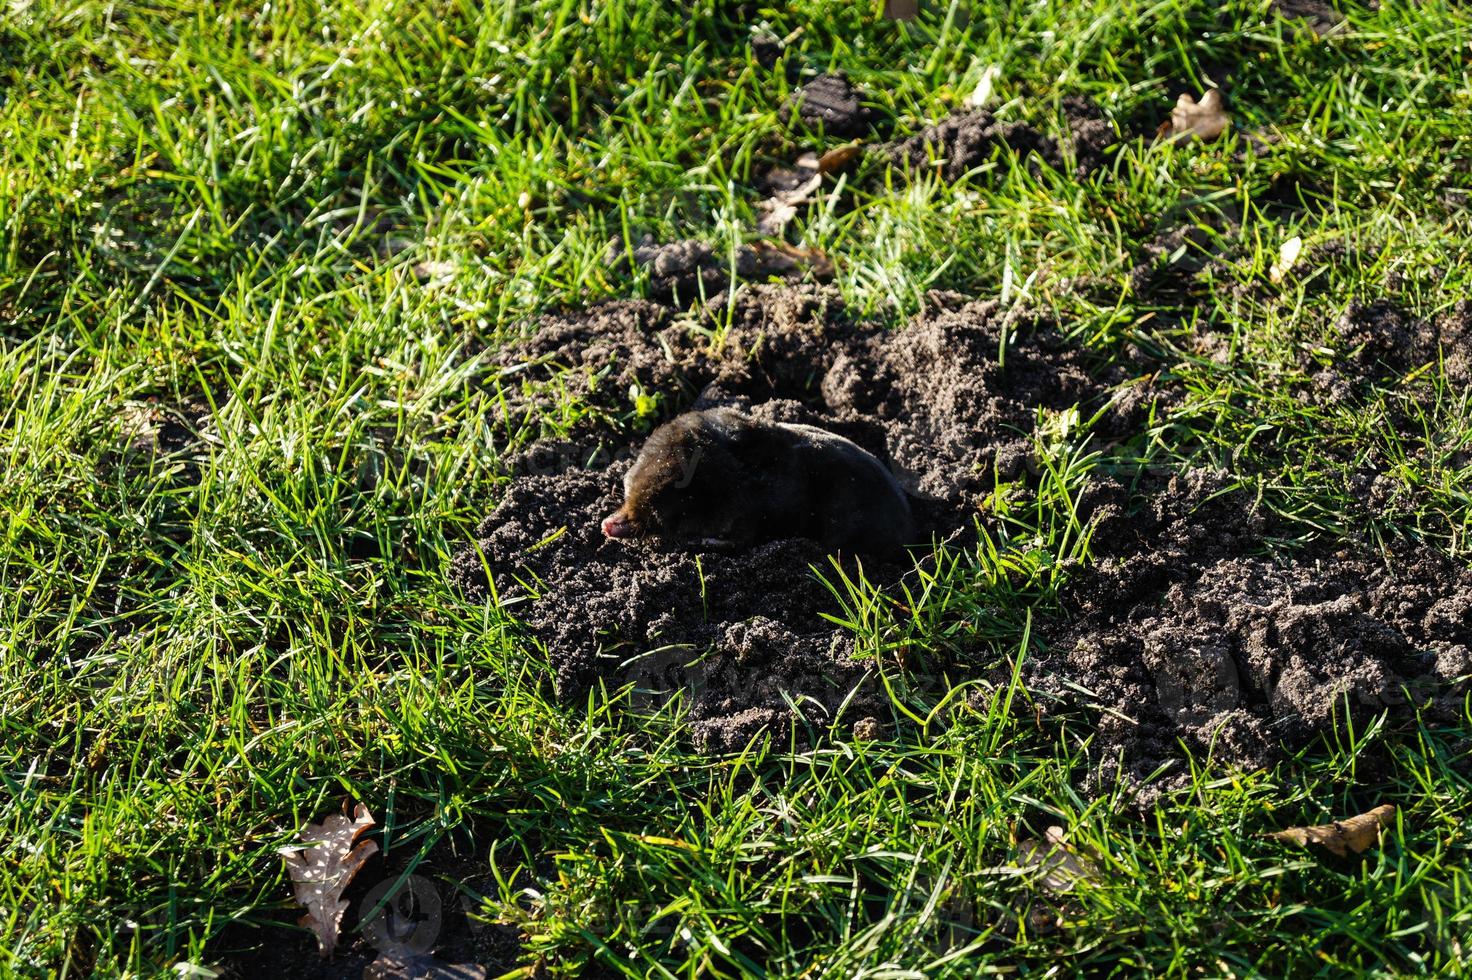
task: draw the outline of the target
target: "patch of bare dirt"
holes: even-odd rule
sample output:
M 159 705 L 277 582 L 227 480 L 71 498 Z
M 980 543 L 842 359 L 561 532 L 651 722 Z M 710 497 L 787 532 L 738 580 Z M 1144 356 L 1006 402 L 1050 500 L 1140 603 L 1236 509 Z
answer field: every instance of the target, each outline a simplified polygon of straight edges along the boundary
M 1386 557 L 1360 543 L 1327 544 L 1293 556 L 1271 556 L 1262 540 L 1265 524 L 1246 497 L 1209 471 L 1193 471 L 1140 489 L 1145 508 L 1131 512 L 1123 486 L 1102 482 L 1087 505 L 1098 523 L 1096 538 L 1107 557 L 1073 584 L 1067 598 L 1074 615 L 1042 630 L 1047 649 L 1025 668 L 1030 689 L 1047 712 L 1080 711 L 1092 718 L 1090 755 L 1149 798 L 1188 781 L 1182 748 L 1229 767 L 1249 769 L 1267 766 L 1350 717 L 1362 725 L 1372 713 L 1388 711 L 1393 724 L 1417 713 L 1432 723 L 1456 722 L 1472 676 L 1472 569 L 1422 548 Z
M 1272 0 L 1269 8 L 1285 19 L 1302 22 L 1316 34 L 1324 37 L 1345 22 L 1344 14 L 1324 0 Z
M 1064 149 L 1054 138 L 1023 122 L 1001 122 L 986 109 L 974 109 L 953 115 L 891 146 L 890 157 L 894 164 L 917 174 L 935 169 L 945 181 L 953 183 L 1001 153 L 1012 154 L 1034 166 L 1039 162 L 1061 169 L 1065 164 Z M 1105 162 L 1108 149 L 1117 141 L 1117 134 L 1100 109 L 1086 98 L 1069 97 L 1062 104 L 1070 126 L 1072 154 L 1078 177 L 1086 176 Z

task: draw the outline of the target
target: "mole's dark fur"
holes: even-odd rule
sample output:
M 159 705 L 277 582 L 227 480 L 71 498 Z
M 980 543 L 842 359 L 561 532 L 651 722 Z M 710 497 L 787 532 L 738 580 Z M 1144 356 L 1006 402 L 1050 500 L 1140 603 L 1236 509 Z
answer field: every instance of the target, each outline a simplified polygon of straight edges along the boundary
M 879 460 L 846 438 L 812 426 L 758 421 L 731 408 L 686 413 L 653 431 L 625 478 L 623 505 L 601 525 L 606 536 L 622 538 L 654 534 L 738 545 L 795 537 L 811 538 L 835 549 L 872 553 L 891 552 L 912 541 L 914 526 L 907 494 Z

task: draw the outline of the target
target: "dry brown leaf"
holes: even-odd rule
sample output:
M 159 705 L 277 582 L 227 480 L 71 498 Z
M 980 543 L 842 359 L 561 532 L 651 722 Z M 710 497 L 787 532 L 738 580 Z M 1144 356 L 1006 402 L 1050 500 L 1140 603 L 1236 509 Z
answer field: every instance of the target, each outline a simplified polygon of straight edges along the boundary
M 366 861 L 379 849 L 373 841 L 358 841 L 359 837 L 375 826 L 375 821 L 365 806 L 358 804 L 351 815 L 334 814 L 319 824 L 309 824 L 300 832 L 304 845 L 279 848 L 279 852 L 286 862 L 294 885 L 296 901 L 308 909 L 300 923 L 310 926 L 317 936 L 320 956 L 329 957 L 337 944 L 342 916 L 349 904 L 341 899 L 341 894 Z
M 752 242 L 749 247 L 756 261 L 756 276 L 774 275 L 783 276 L 798 274 L 805 269 L 811 271 L 814 277 L 821 279 L 831 278 L 834 273 L 834 266 L 830 257 L 821 249 L 795 246 L 780 240 Z
M 914 19 L 918 14 L 919 0 L 885 0 L 884 15 L 887 19 L 906 20 Z
M 862 142 L 856 141 L 827 151 L 821 155 L 811 151 L 803 153 L 791 167 L 776 167 L 764 178 L 770 196 L 757 205 L 758 218 L 756 230 L 763 237 L 780 238 L 800 207 L 808 203 L 821 186 L 823 176 L 841 169 L 862 152 Z
M 1188 94 L 1180 95 L 1168 121 L 1160 127 L 1157 138 L 1179 140 L 1193 137 L 1209 141 L 1220 137 L 1231 125 L 1230 116 L 1226 113 L 1223 99 L 1218 89 L 1208 89 L 1198 102 Z
M 807 169 L 806 174 L 800 173 L 793 174 L 795 180 L 787 181 L 767 199 L 759 203 L 757 207 L 759 214 L 756 230 L 760 236 L 776 238 L 781 237 L 787 225 L 796 215 L 798 208 L 807 203 L 821 185 L 822 175 L 817 166 L 816 156 L 813 167 Z
M 1318 845 L 1341 857 L 1348 857 L 1351 853 L 1359 854 L 1378 843 L 1381 830 L 1393 825 L 1397 808 L 1392 804 L 1384 804 L 1357 816 L 1323 825 L 1304 827 L 1293 827 L 1269 834 L 1270 838 L 1306 847 Z
M 1030 929 L 1040 934 L 1055 931 L 1062 923 L 1068 894 L 1080 883 L 1097 883 L 1104 877 L 1095 859 L 1067 842 L 1064 830 L 1056 825 L 1046 828 L 1044 840 L 1025 839 L 1017 843 L 1014 853 L 1014 863 L 994 869 L 997 873 L 1023 877 L 1036 888 L 1037 896 L 1026 901 L 1022 911 Z
M 1046 828 L 1044 841 L 1026 839 L 1017 844 L 1017 868 L 1040 873 L 1037 882 L 1043 890 L 1053 894 L 1065 894 L 1081 881 L 1098 879 L 1098 870 L 1093 861 L 1078 852 L 1066 842 L 1063 828 L 1056 826 Z
M 817 163 L 817 169 L 820 174 L 827 174 L 835 172 L 841 169 L 861 154 L 863 149 L 861 141 L 856 141 L 828 150 L 819 157 Z
M 443 962 L 428 954 L 405 949 L 391 949 L 384 952 L 363 971 L 364 980 L 485 980 L 487 973 L 485 966 L 466 964 L 451 964 Z

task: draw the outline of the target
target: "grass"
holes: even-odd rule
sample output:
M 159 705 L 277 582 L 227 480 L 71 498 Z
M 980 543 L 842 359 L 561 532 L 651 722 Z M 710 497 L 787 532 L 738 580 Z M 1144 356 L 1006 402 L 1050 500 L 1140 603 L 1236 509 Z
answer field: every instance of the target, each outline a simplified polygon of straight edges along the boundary
M 735 758 L 701 756 L 681 736 L 680 708 L 616 689 L 570 705 L 552 698 L 545 655 L 518 640 L 514 609 L 466 602 L 444 583 L 445 563 L 498 496 L 506 454 L 588 411 L 576 401 L 522 429 L 497 421 L 491 352 L 540 310 L 644 289 L 601 262 L 609 236 L 696 237 L 731 245 L 752 225 L 759 170 L 798 151 L 777 113 L 792 84 L 755 64 L 745 40 L 758 27 L 786 38 L 795 64 L 846 70 L 901 133 L 945 116 L 998 64 L 999 114 L 1064 136 L 1063 95 L 1094 97 L 1127 139 L 1092 178 L 994 163 L 953 187 L 889 172 L 872 154 L 841 192 L 798 217 L 793 237 L 840 258 L 837 285 L 854 311 L 898 320 L 936 287 L 1047 307 L 1104 358 L 1135 341 L 1172 354 L 1187 403 L 1128 445 L 1126 464 L 1223 464 L 1304 538 L 1359 531 L 1469 553 L 1472 411 L 1438 367 L 1387 385 L 1372 404 L 1313 409 L 1292 396 L 1303 352 L 1329 343 L 1348 302 L 1395 295 L 1418 315 L 1443 313 L 1472 286 L 1464 183 L 1472 157 L 1472 85 L 1463 53 L 1472 17 L 1446 0 L 1350 8 L 1344 27 L 1324 38 L 1251 2 L 931 3 L 912 25 L 879 20 L 876 3 L 653 4 L 624 0 L 221 3 L 12 0 L 0 15 L 0 938 L 0 973 L 18 976 L 174 976 L 227 963 L 241 946 L 280 942 L 290 894 L 274 849 L 348 796 L 369 803 L 389 857 L 434 868 L 445 853 L 470 854 L 489 878 L 464 898 L 483 921 L 512 923 L 526 934 L 518 969 L 639 976 L 974 976 L 978 973 L 1269 976 L 1459 974 L 1472 959 L 1466 730 L 1348 728 L 1273 771 L 1230 775 L 1200 764 L 1192 790 L 1139 818 L 1113 800 L 1080 797 L 1080 730 L 1038 729 L 1023 690 L 977 701 L 962 678 L 890 677 L 897 705 L 919 721 L 892 740 L 859 741 L 840 731 L 805 749 L 781 733 Z M 1066 433 L 1049 444 L 1046 491 L 1002 509 L 967 557 L 944 565 L 901 623 L 858 583 L 829 578 L 861 643 L 1025 653 L 1030 618 L 1090 543 L 1069 502 L 1098 456 Z M 1006 870 L 1014 842 L 1053 823 L 1095 856 L 1101 873 L 1069 896 L 1064 929 L 1040 935 L 1027 925 L 1028 886 Z M 1384 846 L 1343 867 L 1262 839 L 1262 831 L 1354 813 L 1384 799 L 1402 807 Z M 1211 146 L 1151 144 L 1172 96 L 1230 74 L 1236 135 Z M 1181 289 L 1141 290 L 1130 277 L 1156 236 L 1189 223 L 1203 237 L 1160 265 L 1213 251 L 1220 259 Z M 1372 457 L 1405 494 L 1367 521 L 1358 508 L 1357 465 Z M 1439 386 L 1410 439 L 1390 419 L 1411 385 Z M 1281 287 L 1264 277 L 1291 235 L 1310 247 Z M 956 635 L 950 608 L 974 611 L 975 634 Z M 1208 329 L 1229 357 L 1191 346 Z

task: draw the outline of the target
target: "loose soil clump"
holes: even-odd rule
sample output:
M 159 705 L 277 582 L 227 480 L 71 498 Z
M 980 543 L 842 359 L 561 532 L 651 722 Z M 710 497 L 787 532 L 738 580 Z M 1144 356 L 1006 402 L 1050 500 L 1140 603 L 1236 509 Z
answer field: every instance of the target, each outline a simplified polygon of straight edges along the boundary
M 914 173 L 936 170 L 946 182 L 953 183 L 989 161 L 1000 152 L 1010 152 L 1035 167 L 1039 161 L 1055 168 L 1062 168 L 1065 164 L 1063 149 L 1057 140 L 1022 122 L 1000 122 L 990 111 L 978 109 L 953 115 L 892 146 L 890 152 L 893 163 Z M 1069 124 L 1077 177 L 1087 176 L 1103 164 L 1107 151 L 1117 140 L 1116 134 L 1100 109 L 1090 101 L 1079 97 L 1068 97 L 1062 104 Z
M 1042 630 L 1047 648 L 1025 668 L 1029 689 L 1047 712 L 1083 710 L 1095 719 L 1090 756 L 1105 764 L 1092 778 L 1101 792 L 1111 767 L 1146 800 L 1189 781 L 1181 747 L 1228 768 L 1263 768 L 1349 717 L 1360 723 L 1381 710 L 1404 720 L 1415 710 L 1432 723 L 1457 720 L 1472 676 L 1472 570 L 1427 550 L 1415 549 L 1383 559 L 1373 548 L 1354 544 L 1318 547 L 1286 559 L 1263 554 L 1264 519 L 1253 513 L 1249 500 L 1209 471 L 1193 471 L 1143 489 L 1147 507 L 1131 516 L 1120 485 L 1102 482 L 1089 500 L 1105 559 L 1074 583 L 1067 598 L 1076 615 Z
M 780 115 L 784 122 L 795 121 L 805 128 L 817 130 L 828 136 L 845 139 L 863 136 L 869 131 L 873 122 L 873 112 L 863 103 L 864 93 L 850 82 L 844 73 L 821 74 L 797 89 L 783 106 Z
M 647 237 L 631 249 L 626 249 L 622 240 L 613 238 L 606 248 L 604 262 L 611 270 L 647 270 L 649 295 L 657 301 L 682 305 L 715 296 L 728 288 L 733 280 L 800 279 L 810 268 L 788 252 L 759 245 L 740 245 L 732 255 L 718 254 L 711 245 L 693 239 L 659 244 Z

